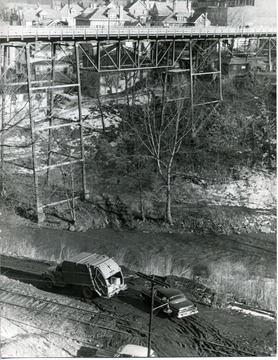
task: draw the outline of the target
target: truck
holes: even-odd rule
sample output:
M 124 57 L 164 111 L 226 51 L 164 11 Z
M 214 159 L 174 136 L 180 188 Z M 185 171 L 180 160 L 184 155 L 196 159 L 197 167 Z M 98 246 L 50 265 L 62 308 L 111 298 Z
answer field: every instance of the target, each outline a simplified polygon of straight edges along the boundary
M 42 273 L 42 277 L 47 290 L 52 290 L 54 286 L 61 287 L 68 285 L 76 285 L 81 287 L 83 296 L 87 299 L 92 298 L 95 293 L 104 298 L 110 298 L 121 291 L 125 290 L 127 287 L 124 282 L 124 278 L 120 267 L 113 258 L 111 258 L 105 255 L 99 255 L 94 253 L 82 252 L 56 265 L 48 267 L 46 271 Z

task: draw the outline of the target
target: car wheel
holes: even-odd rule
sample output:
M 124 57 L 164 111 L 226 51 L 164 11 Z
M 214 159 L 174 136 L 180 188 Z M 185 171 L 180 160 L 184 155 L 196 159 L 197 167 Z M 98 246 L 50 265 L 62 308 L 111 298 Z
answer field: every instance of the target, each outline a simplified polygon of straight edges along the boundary
M 52 290 L 54 285 L 52 280 L 50 278 L 46 278 L 44 279 L 45 283 L 45 286 L 47 290 Z
M 93 295 L 93 293 L 92 288 L 91 290 L 88 286 L 84 286 L 82 289 L 82 293 L 84 297 L 84 298 L 89 299 L 91 299 Z

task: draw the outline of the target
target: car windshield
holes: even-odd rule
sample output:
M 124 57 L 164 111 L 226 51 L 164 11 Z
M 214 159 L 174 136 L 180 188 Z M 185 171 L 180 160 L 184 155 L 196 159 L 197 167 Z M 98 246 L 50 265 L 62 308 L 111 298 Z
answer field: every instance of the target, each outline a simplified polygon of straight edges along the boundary
M 177 294 L 179 295 L 175 295 L 173 296 L 169 299 L 171 303 L 178 303 L 186 300 L 186 297 L 182 294 Z

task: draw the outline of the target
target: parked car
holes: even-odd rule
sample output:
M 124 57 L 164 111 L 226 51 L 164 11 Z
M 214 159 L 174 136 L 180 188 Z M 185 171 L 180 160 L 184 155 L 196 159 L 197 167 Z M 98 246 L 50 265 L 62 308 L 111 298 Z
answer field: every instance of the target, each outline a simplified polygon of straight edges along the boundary
M 160 306 L 164 311 L 170 315 L 180 318 L 187 317 L 198 313 L 198 309 L 197 309 L 196 305 L 186 298 L 184 294 L 179 290 L 171 287 L 155 286 L 154 291 L 154 308 Z M 143 289 L 141 292 L 141 296 L 144 302 L 151 302 L 151 289 Z M 162 306 L 165 305 L 165 308 Z
M 97 358 L 123 358 L 123 357 L 127 358 L 148 357 L 148 349 L 147 347 L 131 344 L 126 344 L 117 349 L 115 348 L 108 348 L 100 349 L 96 351 L 95 356 Z M 151 349 L 150 353 L 150 357 L 157 357 L 157 354 Z
M 131 358 L 138 357 L 148 357 L 148 348 L 146 347 L 141 346 L 132 344 L 126 344 L 128 345 L 124 345 L 119 348 L 114 356 L 115 357 L 133 357 Z M 150 353 L 150 357 L 157 357 L 156 353 L 151 349 Z

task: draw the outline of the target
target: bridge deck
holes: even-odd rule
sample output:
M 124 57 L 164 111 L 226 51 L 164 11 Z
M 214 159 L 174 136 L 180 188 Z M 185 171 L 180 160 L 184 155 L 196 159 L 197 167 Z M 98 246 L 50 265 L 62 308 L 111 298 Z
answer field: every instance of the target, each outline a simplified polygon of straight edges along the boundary
M 151 27 L 126 27 L 118 28 L 106 29 L 80 28 L 49 28 L 15 27 L 0 28 L 0 43 L 15 42 L 54 41 L 72 41 L 109 40 L 129 40 L 148 39 L 152 40 L 161 39 L 186 39 L 209 38 L 224 38 L 243 37 L 247 38 L 258 37 L 276 37 L 277 33 L 277 28 L 232 28 L 226 27 L 190 28 L 173 28 Z

